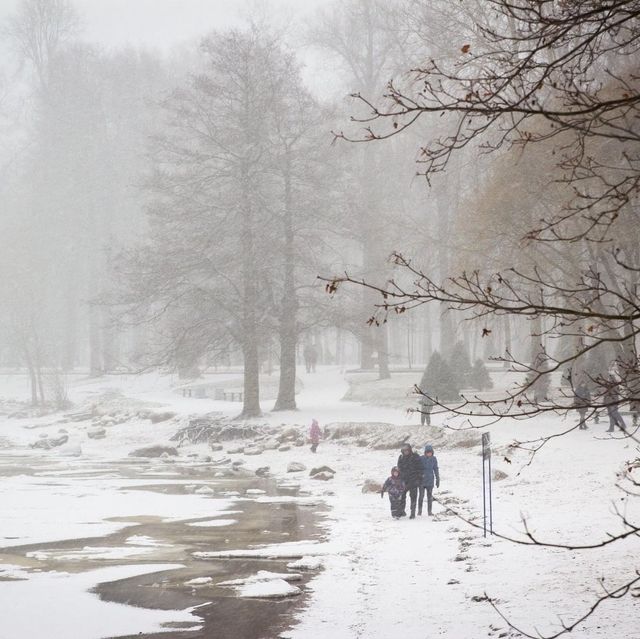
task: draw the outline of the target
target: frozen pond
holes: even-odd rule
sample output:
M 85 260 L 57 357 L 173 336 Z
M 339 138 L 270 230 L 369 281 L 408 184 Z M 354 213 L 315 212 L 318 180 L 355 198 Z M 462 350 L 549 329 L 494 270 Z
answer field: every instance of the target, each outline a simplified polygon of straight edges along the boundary
M 284 574 L 296 572 L 286 568 L 291 559 L 271 559 L 259 557 L 202 559 L 202 553 L 219 553 L 227 550 L 258 549 L 284 543 L 319 539 L 315 521 L 317 507 L 309 508 L 295 486 L 281 486 L 274 480 L 232 472 L 229 466 L 195 462 L 166 463 L 161 460 L 109 462 L 74 460 L 39 460 L 29 457 L 5 456 L 0 459 L 0 599 L 3 603 L 2 639 L 96 639 L 115 637 L 257 638 L 286 627 L 291 611 L 304 603 L 304 595 L 277 599 L 239 597 L 237 588 L 216 585 L 221 582 L 250 577 L 261 571 Z M 309 575 L 291 576 L 302 590 Z M 31 602 L 38 601 L 38 615 L 32 613 Z

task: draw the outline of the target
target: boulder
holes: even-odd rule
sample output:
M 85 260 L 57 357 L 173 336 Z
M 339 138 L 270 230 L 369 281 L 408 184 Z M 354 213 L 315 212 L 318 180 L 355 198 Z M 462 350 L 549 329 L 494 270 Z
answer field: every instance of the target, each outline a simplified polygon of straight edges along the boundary
M 313 468 L 312 468 L 309 474 L 311 476 L 324 472 L 327 473 L 334 475 L 336 471 L 325 465 L 322 466 Z
M 31 443 L 31 448 L 37 448 L 41 449 L 48 450 L 55 447 L 61 446 L 67 442 L 69 438 L 67 434 L 61 434 L 56 437 L 47 437 L 49 436 L 42 437 L 32 444 Z
M 292 472 L 301 472 L 306 470 L 306 466 L 303 464 L 299 462 L 290 462 L 287 467 L 287 472 L 291 473 Z
M 508 478 L 508 474 L 501 470 L 497 469 L 495 471 L 494 469 L 492 476 L 494 481 L 500 481 L 505 479 Z
M 240 454 L 244 452 L 245 448 L 242 446 L 236 446 L 238 447 L 233 447 L 226 450 L 227 454 Z
M 213 442 L 211 443 L 210 444 L 210 449 L 213 451 L 220 451 L 224 449 L 223 445 L 219 443 Z
M 278 448 L 280 444 L 278 440 L 270 438 L 266 440 L 261 444 L 264 450 L 274 450 Z
M 194 490 L 195 495 L 196 494 L 205 495 L 210 495 L 214 494 L 214 490 L 211 487 L 207 486 L 201 486 Z
M 290 442 L 299 439 L 299 431 L 295 428 L 291 427 L 286 429 L 279 434 L 277 438 L 279 442 L 283 443 L 286 442 Z
M 178 456 L 178 452 L 176 448 L 170 446 L 156 445 L 145 447 L 133 451 L 128 455 L 131 457 L 138 457 L 161 458 L 165 452 L 169 456 Z
M 375 480 L 371 479 L 366 479 L 362 487 L 362 493 L 380 493 L 382 489 L 382 485 Z
M 87 436 L 92 439 L 102 439 L 106 437 L 106 429 L 103 427 L 97 426 L 95 427 L 91 427 L 87 432 Z
M 268 475 L 270 470 L 270 466 L 263 466 L 265 467 L 260 467 L 256 469 L 255 474 L 259 477 L 264 477 Z
M 286 452 L 291 450 L 291 446 L 286 444 L 285 444 L 278 446 L 278 450 L 281 452 Z
M 176 412 L 167 411 L 162 412 L 150 412 L 148 417 L 152 423 L 158 423 L 172 419 L 176 416 Z
M 327 481 L 331 479 L 335 476 L 331 473 L 325 471 L 314 474 L 311 478 L 315 480 Z
M 301 447 L 305 445 L 305 440 L 303 439 L 299 439 L 295 441 L 294 444 L 297 447 Z
M 246 447 L 244 450 L 244 454 L 249 456 L 253 456 L 260 455 L 263 453 L 263 449 L 257 446 L 254 446 L 250 447 Z

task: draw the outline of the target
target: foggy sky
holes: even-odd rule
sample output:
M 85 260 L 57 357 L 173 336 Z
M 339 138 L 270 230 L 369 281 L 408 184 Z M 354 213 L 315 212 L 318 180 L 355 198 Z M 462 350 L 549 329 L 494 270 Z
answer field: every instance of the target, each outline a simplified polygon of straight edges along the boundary
M 214 29 L 232 26 L 240 21 L 239 16 L 246 7 L 256 3 L 249 3 L 244 0 L 73 0 L 72 4 L 76 7 L 83 21 L 85 38 L 90 41 L 99 42 L 107 46 L 132 45 L 166 49 L 185 41 L 201 36 Z M 285 11 L 307 14 L 323 4 L 328 4 L 328 0 L 271 0 L 266 4 Z M 14 12 L 20 0 L 0 0 L 0 19 L 3 20 Z

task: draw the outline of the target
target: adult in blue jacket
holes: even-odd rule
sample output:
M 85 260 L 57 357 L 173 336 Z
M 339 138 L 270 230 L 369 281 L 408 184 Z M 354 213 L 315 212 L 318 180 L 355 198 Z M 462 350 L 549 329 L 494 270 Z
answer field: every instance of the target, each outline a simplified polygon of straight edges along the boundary
M 422 515 L 422 510 L 425 492 L 427 493 L 428 516 L 432 516 L 433 492 L 434 486 L 439 489 L 440 481 L 438 462 L 432 445 L 426 445 L 424 451 L 424 455 L 420 457 L 423 470 L 422 483 L 419 489 L 418 508 L 418 515 Z

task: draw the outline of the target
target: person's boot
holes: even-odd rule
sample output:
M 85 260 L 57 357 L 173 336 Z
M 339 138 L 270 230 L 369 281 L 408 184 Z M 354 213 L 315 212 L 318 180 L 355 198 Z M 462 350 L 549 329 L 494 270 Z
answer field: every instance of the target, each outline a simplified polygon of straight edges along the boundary
M 412 519 L 415 519 L 415 506 L 411 511 L 410 517 L 408 518 Z
M 418 513 L 417 511 L 418 516 L 422 516 L 422 507 L 418 507 Z
M 428 512 L 428 516 L 433 516 L 433 513 L 430 509 Z

